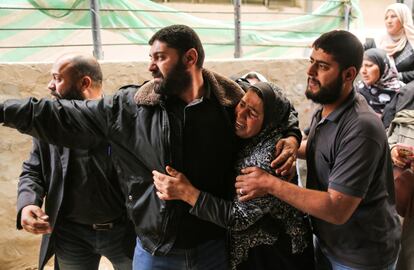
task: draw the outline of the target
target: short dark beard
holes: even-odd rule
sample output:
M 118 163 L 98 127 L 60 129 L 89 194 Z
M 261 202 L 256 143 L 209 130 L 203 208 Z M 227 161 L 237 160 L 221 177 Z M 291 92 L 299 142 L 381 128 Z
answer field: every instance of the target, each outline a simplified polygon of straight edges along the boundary
M 71 89 L 65 94 L 63 98 L 65 99 L 72 100 L 84 100 L 84 96 L 83 98 L 81 91 L 75 87 L 71 87 Z
M 82 95 L 81 90 L 76 87 L 76 85 L 72 84 L 67 91 L 66 90 L 64 95 L 60 95 L 57 91 L 52 92 L 51 94 L 57 99 L 77 100 L 84 100 L 84 98 Z
M 343 82 L 343 80 L 340 71 L 340 73 L 336 80 L 329 84 L 330 85 L 322 86 L 319 84 L 320 88 L 318 92 L 314 93 L 309 90 L 309 84 L 307 87 L 305 93 L 306 97 L 316 103 L 324 105 L 326 104 L 330 104 L 334 103 L 339 100 L 342 92 Z
M 162 76 L 162 80 L 159 84 L 155 86 L 155 92 L 162 95 L 171 96 L 177 96 L 183 92 L 187 88 L 192 84 L 192 78 L 190 74 L 186 69 L 184 63 L 180 60 L 179 60 L 167 75 Z

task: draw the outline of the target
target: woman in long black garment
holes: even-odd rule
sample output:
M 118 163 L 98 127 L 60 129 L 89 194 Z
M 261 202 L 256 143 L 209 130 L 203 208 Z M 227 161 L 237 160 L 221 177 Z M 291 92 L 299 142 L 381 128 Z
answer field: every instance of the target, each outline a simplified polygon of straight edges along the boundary
M 160 198 L 166 200 L 183 200 L 192 206 L 190 212 L 202 219 L 210 221 L 228 229 L 230 236 L 230 264 L 232 269 L 253 269 L 257 270 L 266 269 L 291 270 L 313 269 L 313 248 L 309 224 L 303 213 L 272 196 L 265 196 L 246 202 L 239 202 L 236 195 L 233 203 L 213 196 L 194 187 L 185 176 L 171 167 L 166 167 L 168 175 L 154 171 L 154 182 Z M 244 167 L 257 166 L 273 174 L 275 173 L 269 165 L 274 158 L 274 146 L 278 140 L 282 138 L 285 124 L 289 116 L 290 104 L 283 96 L 280 89 L 274 85 L 262 81 L 249 87 L 244 96 L 235 109 L 236 120 L 235 129 L 237 136 L 243 139 L 243 146 L 239 154 L 236 164 L 237 173 Z

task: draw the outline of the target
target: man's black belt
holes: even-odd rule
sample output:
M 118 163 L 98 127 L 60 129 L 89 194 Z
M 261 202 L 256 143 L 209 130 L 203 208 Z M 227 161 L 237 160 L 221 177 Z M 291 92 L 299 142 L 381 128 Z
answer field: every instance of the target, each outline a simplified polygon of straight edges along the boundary
M 103 223 L 86 224 L 77 222 L 72 220 L 66 219 L 62 220 L 63 223 L 71 223 L 79 225 L 84 227 L 88 227 L 94 230 L 99 231 L 105 231 L 110 230 L 114 228 L 116 224 L 126 222 L 126 216 L 124 215 L 121 216 L 113 220 Z
M 118 218 L 109 222 L 103 223 L 98 223 L 92 224 L 92 228 L 95 230 L 99 231 L 112 230 L 115 225 L 115 224 L 123 222 L 126 220 L 125 216 L 122 216 Z
M 112 222 L 108 222 L 110 223 L 100 223 L 92 224 L 92 228 L 95 230 L 99 231 L 103 231 L 112 229 L 114 227 L 114 223 Z

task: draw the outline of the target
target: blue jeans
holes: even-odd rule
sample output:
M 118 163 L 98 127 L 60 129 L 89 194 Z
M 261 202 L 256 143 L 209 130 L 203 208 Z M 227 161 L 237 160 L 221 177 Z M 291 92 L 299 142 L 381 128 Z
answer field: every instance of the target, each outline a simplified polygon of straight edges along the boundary
M 347 266 L 346 266 L 342 264 L 332 257 L 322 252 L 322 251 L 318 243 L 317 239 L 315 239 L 315 257 L 316 263 L 315 261 L 315 266 L 317 270 L 366 270 L 363 268 L 355 268 Z M 387 266 L 382 268 L 378 268 L 375 270 L 395 270 L 396 268 L 396 259 L 394 262 Z
M 55 256 L 61 270 L 98 270 L 101 256 L 105 256 L 112 264 L 115 270 L 132 270 L 132 260 L 126 255 L 123 243 L 126 231 L 126 227 L 123 222 L 115 224 L 112 229 L 104 230 L 94 230 L 92 226 L 79 224 L 65 221 L 58 224 L 55 229 L 54 233 L 55 239 Z
M 167 255 L 161 256 L 154 256 L 142 248 L 142 246 L 139 239 L 137 237 L 137 243 L 135 249 L 133 264 L 133 270 L 166 270 L 164 269 L 172 270 L 228 270 L 228 258 L 224 240 L 213 240 L 202 244 L 192 249 L 172 249 Z

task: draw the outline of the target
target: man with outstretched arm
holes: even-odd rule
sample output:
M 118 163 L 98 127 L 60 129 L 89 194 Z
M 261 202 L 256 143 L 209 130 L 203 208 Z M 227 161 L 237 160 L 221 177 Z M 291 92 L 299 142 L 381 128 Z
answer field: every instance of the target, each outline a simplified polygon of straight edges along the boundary
M 238 144 L 234 131 L 234 107 L 243 95 L 241 88 L 234 82 L 216 73 L 203 68 L 204 52 L 200 39 L 192 28 L 182 25 L 173 25 L 158 30 L 150 40 L 150 62 L 148 68 L 154 79 L 141 86 L 125 86 L 113 96 L 98 101 L 34 100 L 9 100 L 0 105 L 0 120 L 5 125 L 58 145 L 89 148 L 93 147 L 101 140 L 107 140 L 111 145 L 112 156 L 120 179 L 126 186 L 126 203 L 128 214 L 134 223 L 137 236 L 133 265 L 135 270 L 164 269 L 227 269 L 226 231 L 217 225 L 201 220 L 189 213 L 190 205 L 177 201 L 166 202 L 159 199 L 153 184 L 152 170 L 164 172 L 167 165 L 177 168 L 196 181 L 194 185 L 221 198 L 231 199 L 233 195 L 235 177 L 233 167 Z M 292 116 L 289 129 L 280 145 L 284 146 L 277 163 L 287 159 L 288 166 L 293 162 L 300 135 L 296 118 Z

